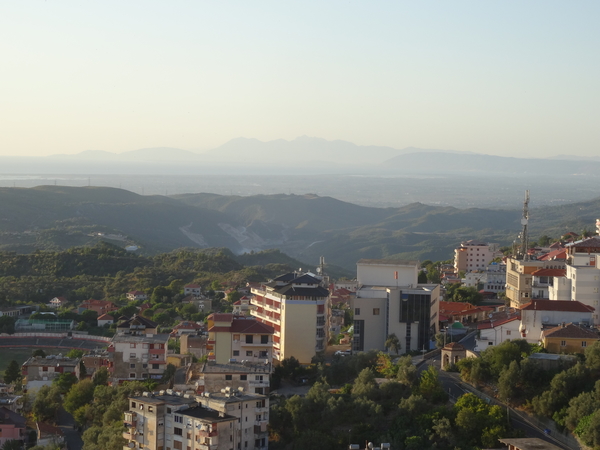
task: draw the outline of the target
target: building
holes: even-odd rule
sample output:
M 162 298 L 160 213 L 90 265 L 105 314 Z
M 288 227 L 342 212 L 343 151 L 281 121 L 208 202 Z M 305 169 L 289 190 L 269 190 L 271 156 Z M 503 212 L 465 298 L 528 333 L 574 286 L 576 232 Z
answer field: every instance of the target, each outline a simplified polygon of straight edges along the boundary
M 80 358 L 70 358 L 60 355 L 49 355 L 45 357 L 36 356 L 30 358 L 22 364 L 22 368 L 23 384 L 26 386 L 27 390 L 44 386 L 50 386 L 55 378 L 65 373 L 73 373 L 78 380 L 80 377 Z
M 250 298 L 247 296 L 243 296 L 237 301 L 233 303 L 233 313 L 239 315 L 247 315 L 249 314 L 250 306 Z
M 9 307 L 0 307 L 0 317 L 6 316 L 11 317 L 17 317 L 21 314 L 21 310 L 17 307 L 13 307 L 7 306 Z
M 205 329 L 204 325 L 196 322 L 190 321 L 182 321 L 176 325 L 172 331 L 170 335 L 180 337 L 185 334 L 197 334 L 201 333 Z
M 241 361 L 271 363 L 273 356 L 273 338 L 274 330 L 272 326 L 261 322 L 252 317 L 240 316 L 229 313 L 214 313 L 208 316 L 208 332 L 207 349 L 209 353 L 208 360 L 220 364 L 235 361 Z
M 49 308 L 57 309 L 66 305 L 67 301 L 65 297 L 53 297 L 48 304 Z
M 26 425 L 26 419 L 22 416 L 12 411 L 5 407 L 0 407 L 0 447 L 4 445 L 5 442 L 12 440 L 16 440 L 25 443 L 27 442 Z
M 560 450 L 562 448 L 538 438 L 512 438 L 510 439 L 499 439 L 499 443 L 500 442 L 508 446 L 507 450 Z
M 126 295 L 127 300 L 132 301 L 139 301 L 137 300 L 144 301 L 148 299 L 148 298 L 147 294 L 141 291 L 137 290 L 129 291 Z
M 472 240 L 461 242 L 459 247 L 455 249 L 454 264 L 455 273 L 463 272 L 467 273 L 476 270 L 484 270 L 491 263 L 494 258 L 501 255 L 498 251 L 498 244 L 490 244 L 480 241 Z
M 255 394 L 268 395 L 270 390 L 270 376 L 272 365 L 268 364 L 236 363 L 234 362 L 226 364 L 216 364 L 208 363 L 193 364 L 189 373 L 187 384 L 193 386 L 195 391 L 199 394 L 206 392 L 220 392 L 228 387 L 232 389 Z
M 532 273 L 533 278 L 532 285 L 532 299 L 550 299 L 550 290 L 553 286 L 556 278 L 563 278 L 566 274 L 566 269 L 552 269 L 546 268 L 537 270 Z
M 419 261 L 379 260 L 360 260 L 357 264 L 357 278 L 359 287 L 353 300 L 354 320 L 354 336 L 352 344 L 352 352 L 373 350 L 386 351 L 385 344 L 388 335 L 394 334 L 398 337 L 402 352 L 429 350 L 434 336 L 438 331 L 438 323 L 440 292 L 439 284 L 418 284 Z
M 40 422 L 36 422 L 37 436 L 37 446 L 51 446 L 57 448 L 62 448 L 65 441 L 64 434 L 61 428 L 46 423 Z
M 200 297 L 202 289 L 200 285 L 192 283 L 184 286 L 184 296 L 191 295 L 195 297 Z
M 506 279 L 506 265 L 495 262 L 492 262 L 483 269 L 479 269 L 465 273 L 464 284 L 467 287 L 473 287 L 478 290 L 482 290 L 496 294 L 505 291 Z
M 118 382 L 134 380 L 142 380 L 147 378 L 160 379 L 167 368 L 168 334 L 156 334 L 157 324 L 141 316 L 134 316 L 118 325 L 117 332 L 108 348 L 110 361 L 109 369 L 113 382 Z
M 89 299 L 80 304 L 78 308 L 78 312 L 80 315 L 83 311 L 88 310 L 94 311 L 100 316 L 104 314 L 109 313 L 118 309 L 118 308 L 113 302 L 102 300 Z
M 596 341 L 600 340 L 597 330 L 595 330 L 570 323 L 568 324 L 562 324 L 556 327 L 542 331 L 542 342 L 544 347 L 548 352 L 555 353 L 584 353 L 587 347 L 593 345 Z
M 103 314 L 97 318 L 97 321 L 98 327 L 102 327 L 106 325 L 110 325 L 114 323 L 114 317 L 111 315 L 107 314 Z
M 281 361 L 286 358 L 294 357 L 302 363 L 309 363 L 316 354 L 325 350 L 328 338 L 329 292 L 323 279 L 312 274 L 288 273 L 251 289 L 253 295 L 251 315 L 263 323 L 268 325 L 274 329 L 273 348 L 273 359 Z
M 222 394 L 206 394 L 206 396 L 175 395 L 172 391 L 161 391 L 157 393 L 145 393 L 141 396 L 129 398 L 129 411 L 124 413 L 124 422 L 127 429 L 122 435 L 129 443 L 122 449 L 141 448 L 149 450 L 219 450 L 242 449 L 266 450 L 269 446 L 266 434 L 266 421 L 268 421 L 268 398 L 264 396 L 247 395 L 231 389 Z
M 510 306 L 517 308 L 529 302 L 533 297 L 533 273 L 541 269 L 566 269 L 566 261 L 558 260 L 524 260 L 511 257 L 507 258 L 506 271 L 506 296 L 510 303 Z
M 204 357 L 207 353 L 207 346 L 208 334 L 197 335 L 191 334 L 186 334 L 181 335 L 179 339 L 180 345 L 180 352 L 184 354 L 191 354 L 199 358 Z
M 543 329 L 555 327 L 563 323 L 569 323 L 573 322 L 588 325 L 592 325 L 592 316 L 594 312 L 594 308 L 577 301 L 533 299 L 528 303 L 519 308 L 521 313 L 521 321 L 520 328 L 521 336 L 531 343 L 538 343 L 541 339 L 541 334 Z
M 522 338 L 520 330 L 521 320 L 520 311 L 513 311 L 503 312 L 505 311 L 491 314 L 491 317 L 477 325 L 478 335 L 475 339 L 475 351 L 480 352 L 490 347 L 499 345 L 508 340 L 513 340 Z

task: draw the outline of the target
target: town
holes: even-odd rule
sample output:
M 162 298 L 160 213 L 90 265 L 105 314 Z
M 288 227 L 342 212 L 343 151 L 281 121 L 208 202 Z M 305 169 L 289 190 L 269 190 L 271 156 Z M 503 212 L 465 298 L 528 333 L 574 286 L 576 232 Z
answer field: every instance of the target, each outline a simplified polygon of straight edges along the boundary
M 600 343 L 598 309 L 600 281 L 600 236 L 568 233 L 555 240 L 543 235 L 536 243 L 528 240 L 526 199 L 522 233 L 511 249 L 477 240 L 460 242 L 451 261 L 357 260 L 355 279 L 329 277 L 324 257 L 313 270 L 298 269 L 278 274 L 256 281 L 263 274 L 246 272 L 246 277 L 228 269 L 222 255 L 185 253 L 169 257 L 170 270 L 195 279 L 188 283 L 168 277 L 169 284 L 150 286 L 139 267 L 128 274 L 120 270 L 111 280 L 120 288 L 137 279 L 118 299 L 110 294 L 116 286 L 105 287 L 106 298 L 77 301 L 66 293 L 41 302 L 4 300 L 0 309 L 0 343 L 5 360 L 18 353 L 25 361 L 7 360 L 0 392 L 0 445 L 3 450 L 30 448 L 188 450 L 239 449 L 362 448 L 371 441 L 370 448 L 424 449 L 431 448 L 578 448 L 598 446 L 600 365 Z M 131 258 L 125 251 L 108 244 L 91 251 L 93 261 Z M 220 277 L 200 276 L 191 261 L 198 256 Z M 94 290 L 84 283 L 72 292 L 84 297 Z M 153 267 L 155 281 L 167 276 Z

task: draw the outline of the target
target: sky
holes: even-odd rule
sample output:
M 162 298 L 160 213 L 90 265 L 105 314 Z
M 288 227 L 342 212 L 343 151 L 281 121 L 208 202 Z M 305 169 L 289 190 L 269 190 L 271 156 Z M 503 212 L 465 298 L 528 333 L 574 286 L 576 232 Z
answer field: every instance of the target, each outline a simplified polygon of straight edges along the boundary
M 456 150 L 507 156 L 543 157 L 564 154 L 599 157 L 600 52 L 599 1 L 451 1 L 285 1 L 78 1 L 30 1 L 0 2 L 0 156 L 30 156 L 98 150 L 120 153 L 141 148 L 166 146 L 198 151 L 211 149 L 239 136 L 267 141 L 308 135 L 332 140 L 341 139 L 359 144 Z

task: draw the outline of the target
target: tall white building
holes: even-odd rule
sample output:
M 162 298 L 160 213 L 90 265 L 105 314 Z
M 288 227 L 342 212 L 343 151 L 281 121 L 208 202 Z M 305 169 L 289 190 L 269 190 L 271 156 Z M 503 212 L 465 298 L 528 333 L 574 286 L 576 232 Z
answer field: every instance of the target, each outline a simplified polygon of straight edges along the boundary
M 455 249 L 454 266 L 457 273 L 462 271 L 469 272 L 476 270 L 484 270 L 492 261 L 495 257 L 499 256 L 499 249 L 497 244 L 491 244 L 476 240 L 462 241 L 459 247 Z
M 385 351 L 385 341 L 389 335 L 394 334 L 398 337 L 402 353 L 413 350 L 428 350 L 437 330 L 440 292 L 439 285 L 431 284 L 418 284 L 419 261 L 383 260 L 370 260 L 362 259 L 357 264 L 357 273 L 358 289 L 352 305 L 354 312 L 354 336 L 352 346 L 352 352 L 374 350 Z

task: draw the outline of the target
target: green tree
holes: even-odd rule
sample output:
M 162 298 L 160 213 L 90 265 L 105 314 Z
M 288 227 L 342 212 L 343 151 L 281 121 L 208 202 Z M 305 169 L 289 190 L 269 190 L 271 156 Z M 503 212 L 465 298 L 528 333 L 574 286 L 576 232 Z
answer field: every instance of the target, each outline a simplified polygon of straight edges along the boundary
M 176 367 L 172 364 L 168 364 L 164 372 L 163 373 L 161 380 L 162 383 L 166 383 L 169 385 L 169 389 L 173 387 L 176 370 Z
M 46 354 L 44 350 L 42 349 L 37 349 L 32 352 L 32 356 L 35 357 L 39 356 L 43 358 L 46 357 Z
M 4 373 L 4 382 L 10 384 L 18 381 L 22 378 L 21 372 L 21 368 L 16 360 L 11 360 Z
M 10 439 L 12 440 L 6 440 L 2 446 L 1 445 L 1 450 L 22 450 L 24 447 L 23 441 L 14 439 Z
M 374 393 L 377 388 L 377 384 L 375 380 L 375 377 L 371 369 L 365 367 L 359 374 L 354 383 L 352 391 L 352 396 L 360 396 L 370 398 L 374 397 Z
M 77 383 L 77 378 L 74 373 L 67 372 L 69 373 L 63 373 L 61 374 L 53 380 L 52 384 L 58 387 L 59 391 L 64 395 L 70 390 L 73 385 Z
M 100 367 L 94 374 L 92 379 L 94 383 L 95 386 L 106 385 L 108 384 L 109 375 L 108 371 L 106 367 Z
M 65 398 L 63 406 L 68 413 L 74 414 L 77 409 L 89 403 L 93 400 L 95 386 L 92 380 L 88 379 L 84 379 L 73 385 L 67 394 Z
M 14 334 L 15 330 L 15 325 L 16 319 L 12 317 L 4 315 L 0 317 L 0 333 L 9 334 Z
M 42 386 L 35 395 L 35 399 L 32 406 L 32 413 L 35 420 L 40 421 L 50 421 L 54 420 L 61 405 L 61 395 L 58 386 Z
M 434 403 L 441 403 L 447 401 L 447 396 L 439 380 L 437 369 L 433 366 L 429 366 L 428 369 L 422 372 L 418 389 L 420 394 L 426 399 Z
M 393 352 L 394 352 L 397 356 L 401 347 L 400 341 L 396 334 L 393 333 L 388 335 L 384 345 L 389 350 Z
M 66 355 L 67 357 L 75 359 L 82 358 L 84 354 L 84 351 L 79 349 L 71 349 Z

